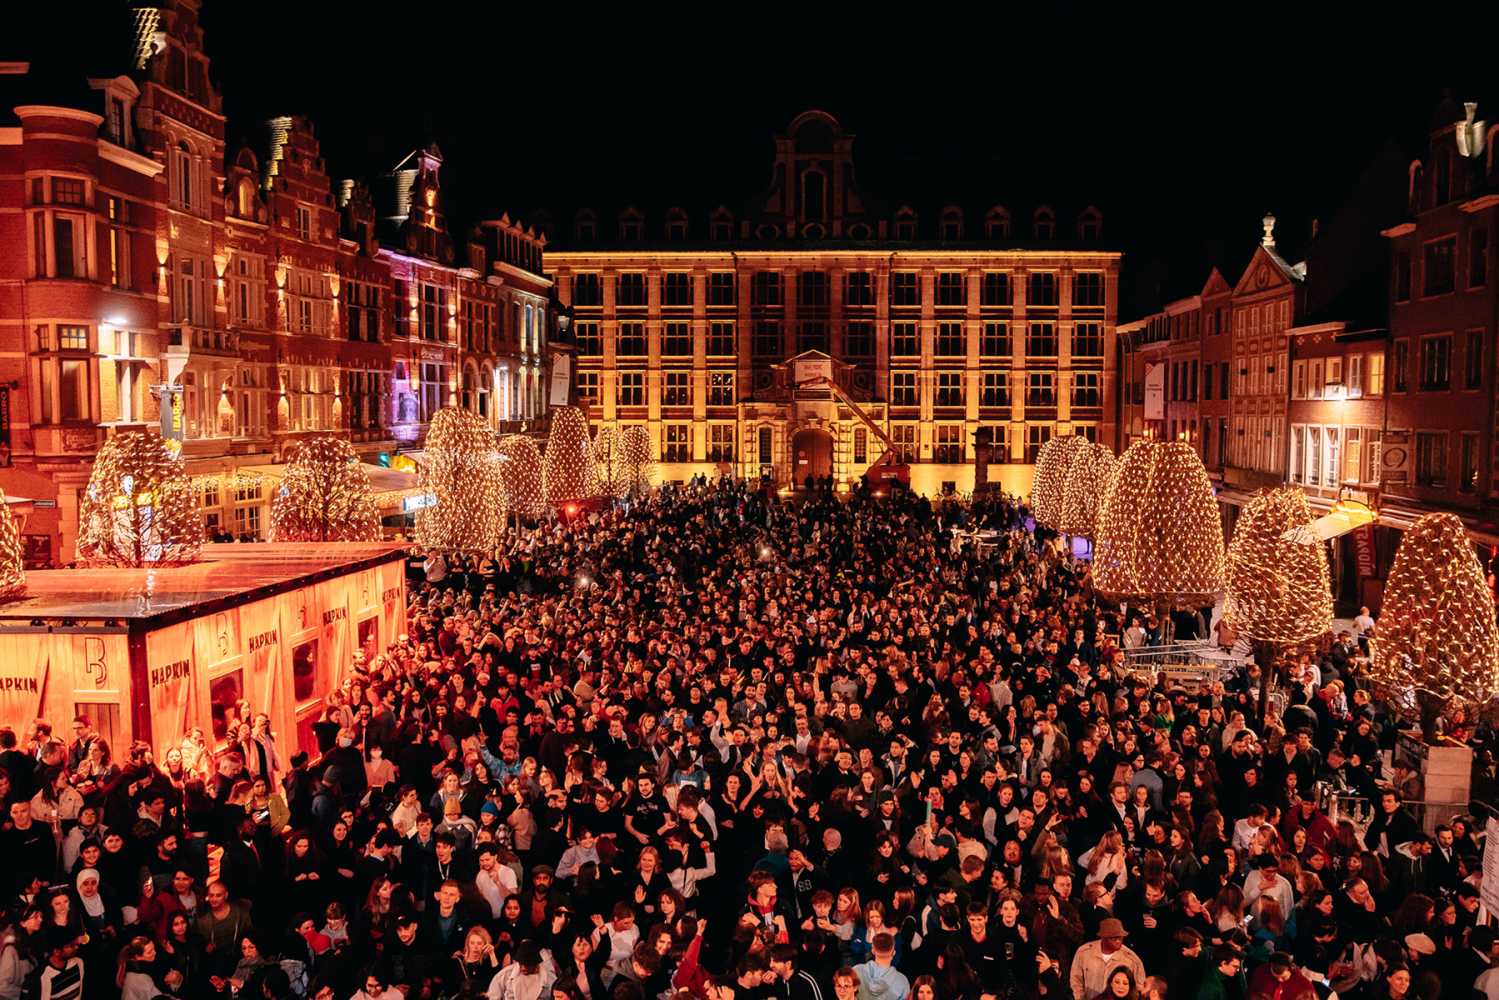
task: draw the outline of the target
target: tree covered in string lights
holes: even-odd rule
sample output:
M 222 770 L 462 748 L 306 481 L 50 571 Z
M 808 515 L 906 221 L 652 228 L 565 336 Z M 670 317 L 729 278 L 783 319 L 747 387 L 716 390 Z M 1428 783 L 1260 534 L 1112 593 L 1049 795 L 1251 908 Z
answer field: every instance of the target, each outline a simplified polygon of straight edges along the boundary
M 1104 445 L 1088 443 L 1087 447 L 1079 447 L 1068 469 L 1064 485 L 1058 529 L 1061 533 L 1091 540 L 1096 536 L 1099 511 L 1104 497 L 1115 473 L 1118 463 L 1111 450 Z
M 1381 613 L 1372 643 L 1372 675 L 1380 692 L 1403 717 L 1420 723 L 1425 742 L 1436 743 L 1439 717 L 1456 706 L 1480 707 L 1499 693 L 1499 629 L 1481 565 L 1461 520 L 1455 514 L 1440 512 L 1423 515 L 1404 533 L 1385 585 Z
M 433 551 L 470 552 L 494 548 L 500 537 L 504 525 L 503 491 L 493 432 L 485 418 L 469 410 L 449 406 L 437 411 L 429 425 L 418 482 L 420 487 L 434 498 L 433 504 L 416 512 L 416 539 L 421 546 Z
M 633 472 L 628 465 L 622 434 L 614 423 L 600 425 L 594 437 L 592 448 L 598 492 L 604 496 L 619 498 L 626 496 L 633 486 Z
M 110 437 L 95 458 L 94 465 L 80 504 L 78 554 L 80 562 L 93 566 L 143 567 L 182 564 L 198 558 L 203 536 L 198 493 L 184 471 L 181 457 L 160 435 L 132 432 Z
M 1253 641 L 1291 645 L 1321 636 L 1331 628 L 1333 608 L 1326 548 L 1320 541 L 1305 543 L 1286 536 L 1314 521 L 1305 493 L 1298 488 L 1260 490 L 1240 514 L 1227 554 L 1224 615 L 1233 631 Z
M 1224 548 L 1216 499 L 1201 460 L 1188 443 L 1140 440 L 1131 445 L 1120 462 L 1100 510 L 1092 574 L 1095 590 L 1107 597 L 1151 600 L 1158 608 L 1195 606 L 1211 602 L 1223 590 Z
M 1060 512 L 1064 472 L 1061 462 L 1062 458 L 1063 439 L 1054 437 L 1044 442 L 1038 451 L 1033 470 L 1033 478 L 1029 502 L 1031 513 L 1037 524 L 1049 528 L 1053 527 Z
M 592 446 L 585 417 L 577 407 L 566 406 L 554 409 L 547 445 L 543 457 L 543 488 L 546 502 L 553 506 L 598 496 L 599 492 Z
M 543 464 L 541 455 L 532 439 L 527 435 L 513 434 L 501 439 L 498 447 L 503 508 L 509 513 L 526 520 L 534 520 L 542 515 L 546 508 L 542 484 Z
M 659 484 L 659 468 L 657 464 L 650 434 L 647 428 L 641 425 L 631 425 L 622 434 L 622 446 L 631 484 L 631 490 L 636 493 L 647 493 Z
M 24 557 L 18 525 L 11 513 L 4 493 L 0 490 L 0 600 L 17 596 L 25 591 Z
M 372 541 L 380 538 L 380 517 L 368 476 L 349 442 L 335 436 L 320 436 L 301 441 L 272 500 L 272 540 L 280 542 L 313 541 Z

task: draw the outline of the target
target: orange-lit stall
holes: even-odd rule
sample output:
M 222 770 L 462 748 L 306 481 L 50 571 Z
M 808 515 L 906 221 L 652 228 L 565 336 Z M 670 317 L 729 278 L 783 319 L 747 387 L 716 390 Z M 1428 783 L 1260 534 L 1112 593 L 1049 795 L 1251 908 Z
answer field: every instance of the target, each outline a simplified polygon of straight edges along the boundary
M 370 657 L 405 632 L 405 547 L 382 543 L 326 543 L 297 545 L 229 544 L 204 546 L 202 561 L 188 566 L 150 570 L 87 569 L 35 571 L 27 574 L 27 594 L 0 606 L 0 722 L 20 732 L 35 718 L 47 719 L 64 736 L 74 715 L 87 714 L 114 749 L 140 738 L 153 744 L 158 758 L 191 727 L 200 726 L 214 747 L 225 743 L 225 728 L 242 702 L 269 715 L 284 757 L 299 747 L 316 752 L 312 729 L 327 693 L 343 682 L 357 648 Z

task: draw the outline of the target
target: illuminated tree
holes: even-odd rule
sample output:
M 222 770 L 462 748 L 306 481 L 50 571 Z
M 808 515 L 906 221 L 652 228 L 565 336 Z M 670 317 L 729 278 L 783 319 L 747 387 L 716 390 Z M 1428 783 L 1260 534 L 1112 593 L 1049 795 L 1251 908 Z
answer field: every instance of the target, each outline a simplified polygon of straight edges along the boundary
M 1377 687 L 1403 717 L 1420 723 L 1425 742 L 1435 743 L 1438 718 L 1450 707 L 1483 705 L 1499 691 L 1499 629 L 1481 565 L 1459 517 L 1449 513 L 1426 513 L 1405 531 L 1385 586 L 1381 613 L 1372 643 L 1372 671 Z
M 1058 530 L 1065 534 L 1092 540 L 1096 535 L 1099 511 L 1105 494 L 1115 473 L 1118 462 L 1110 449 L 1100 444 L 1090 444 L 1085 448 L 1079 448 L 1067 473 L 1063 494 Z
M 524 519 L 531 520 L 541 516 L 546 509 L 542 484 L 543 462 L 535 443 L 529 436 L 516 434 L 503 438 L 499 445 L 500 467 L 503 506 L 506 511 Z
M 1296 487 L 1259 491 L 1241 512 L 1227 553 L 1224 615 L 1234 632 L 1251 640 L 1272 643 L 1296 643 L 1321 636 L 1331 628 L 1333 609 L 1326 549 L 1319 540 L 1309 543 L 1287 540 L 1286 534 L 1309 524 L 1314 520 L 1304 492 Z
M 77 546 L 79 560 L 87 565 L 133 567 L 170 565 L 190 562 L 198 556 L 203 536 L 198 493 L 184 472 L 181 458 L 159 435 L 134 432 L 111 436 L 97 455 L 80 506 L 80 534 Z
M 334 436 L 321 436 L 304 440 L 299 446 L 273 499 L 271 516 L 273 541 L 372 541 L 380 538 L 380 517 L 368 477 L 349 442 Z
M 12 516 L 4 493 L 0 490 L 0 600 L 17 596 L 25 591 L 24 560 L 18 525 Z
M 623 432 L 622 443 L 627 469 L 629 470 L 632 490 L 637 493 L 649 492 L 659 484 L 659 469 L 656 462 L 651 437 L 647 428 L 641 425 L 632 425 Z
M 504 527 L 503 493 L 493 433 L 486 419 L 471 411 L 455 407 L 444 407 L 435 414 L 428 428 L 419 480 L 420 487 L 434 498 L 434 504 L 416 512 L 416 539 L 423 548 L 439 551 L 476 551 L 494 547 Z
M 1039 448 L 1033 470 L 1033 478 L 1029 504 L 1032 515 L 1038 525 L 1049 528 L 1054 524 L 1060 508 L 1063 482 L 1061 463 L 1062 438 L 1050 438 Z
M 615 424 L 603 424 L 599 428 L 593 442 L 592 451 L 598 492 L 604 496 L 623 497 L 629 492 L 633 484 L 632 470 L 628 467 L 623 441 L 623 436 Z
M 1194 606 L 1210 602 L 1223 588 L 1224 547 L 1217 505 L 1205 468 L 1189 443 L 1138 440 L 1125 452 L 1100 509 L 1092 579 L 1097 592 L 1110 597 L 1148 599 L 1159 608 Z
M 571 501 L 583 500 L 599 495 L 594 459 L 586 421 L 582 411 L 574 406 L 554 408 L 549 436 L 543 459 L 543 484 L 546 503 L 556 506 Z

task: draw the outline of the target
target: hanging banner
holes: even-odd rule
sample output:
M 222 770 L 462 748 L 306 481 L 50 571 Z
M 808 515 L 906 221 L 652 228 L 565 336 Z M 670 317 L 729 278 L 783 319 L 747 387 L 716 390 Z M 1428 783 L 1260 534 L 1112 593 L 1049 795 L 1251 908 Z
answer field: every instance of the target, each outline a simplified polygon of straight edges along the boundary
M 47 644 L 39 634 L 0 635 L 0 723 L 12 726 L 18 735 L 24 732 L 27 724 L 46 715 L 43 711 L 43 700 L 47 693 L 49 660 Z
M 281 747 L 292 746 L 295 723 L 295 715 L 288 692 L 289 682 L 277 599 L 269 599 L 242 606 L 238 610 L 244 650 L 242 665 L 246 694 L 253 711 L 266 713 L 270 718 L 272 731 Z
M 381 626 L 379 641 L 382 650 L 395 644 L 400 636 L 406 633 L 406 613 L 405 568 L 401 562 L 383 564 L 379 568 L 381 611 Z
M 1486 830 L 1487 834 L 1482 862 L 1482 871 L 1480 887 L 1480 900 L 1491 916 L 1499 915 L 1499 820 L 1491 817 L 1486 820 Z
M 1376 572 L 1376 559 L 1372 526 L 1366 525 L 1356 528 L 1353 534 L 1353 541 L 1358 573 L 1360 577 L 1365 579 L 1374 577 Z
M 357 576 L 349 576 L 326 582 L 317 586 L 320 614 L 320 674 L 325 680 L 319 690 L 325 692 L 340 686 L 351 669 L 350 619 L 349 608 L 351 594 L 357 587 Z
M 550 406 L 564 406 L 569 404 L 569 394 L 571 382 L 572 362 L 572 356 L 568 354 L 553 353 L 550 358 L 551 363 L 550 384 Z
M 180 745 L 183 736 L 193 725 L 203 725 L 200 710 L 194 702 L 199 693 L 194 688 L 194 624 L 190 621 L 149 632 L 146 637 L 148 690 L 152 725 L 152 741 L 157 760 L 163 760 L 167 748 Z
M 1144 384 L 1144 420 L 1165 420 L 1165 381 L 1167 367 L 1165 363 L 1147 363 Z

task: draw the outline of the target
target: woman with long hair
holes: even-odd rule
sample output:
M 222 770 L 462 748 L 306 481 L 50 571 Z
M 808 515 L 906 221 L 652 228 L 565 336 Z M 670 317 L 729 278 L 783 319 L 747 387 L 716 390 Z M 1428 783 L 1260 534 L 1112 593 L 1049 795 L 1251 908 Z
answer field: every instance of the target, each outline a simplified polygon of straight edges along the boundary
M 501 966 L 501 960 L 488 930 L 482 926 L 473 926 L 465 934 L 461 948 L 452 955 L 450 973 L 443 979 L 450 984 L 461 985 L 458 993 L 483 993 Z
M 1121 965 L 1109 973 L 1104 990 L 1096 996 L 1095 1000 L 1139 1000 L 1140 995 L 1138 986 L 1131 971 L 1128 967 Z
M 177 911 L 167 919 L 165 932 L 158 941 L 158 962 L 166 968 L 162 981 L 183 995 L 194 995 L 202 991 L 204 970 L 203 963 L 205 952 L 204 943 L 185 912 Z
M 43 926 L 43 911 L 35 905 L 29 905 L 23 909 L 18 918 L 6 926 L 0 938 L 0 1000 L 18 1000 L 22 996 L 23 988 L 31 972 L 39 963 L 37 947 L 39 943 L 38 936 Z
M 157 1000 L 162 994 L 154 978 L 154 969 L 157 957 L 157 946 L 148 936 L 135 936 L 120 951 L 114 985 L 120 990 L 121 1000 Z
M 1224 938 L 1233 930 L 1243 927 L 1246 909 L 1243 890 L 1237 885 L 1230 883 L 1223 886 L 1208 906 L 1208 910 L 1212 917 L 1217 937 Z
M 1116 891 L 1123 889 L 1128 884 L 1128 870 L 1123 837 L 1116 828 L 1104 833 L 1096 845 L 1078 858 L 1078 863 L 1086 869 L 1085 884 L 1104 883 Z

